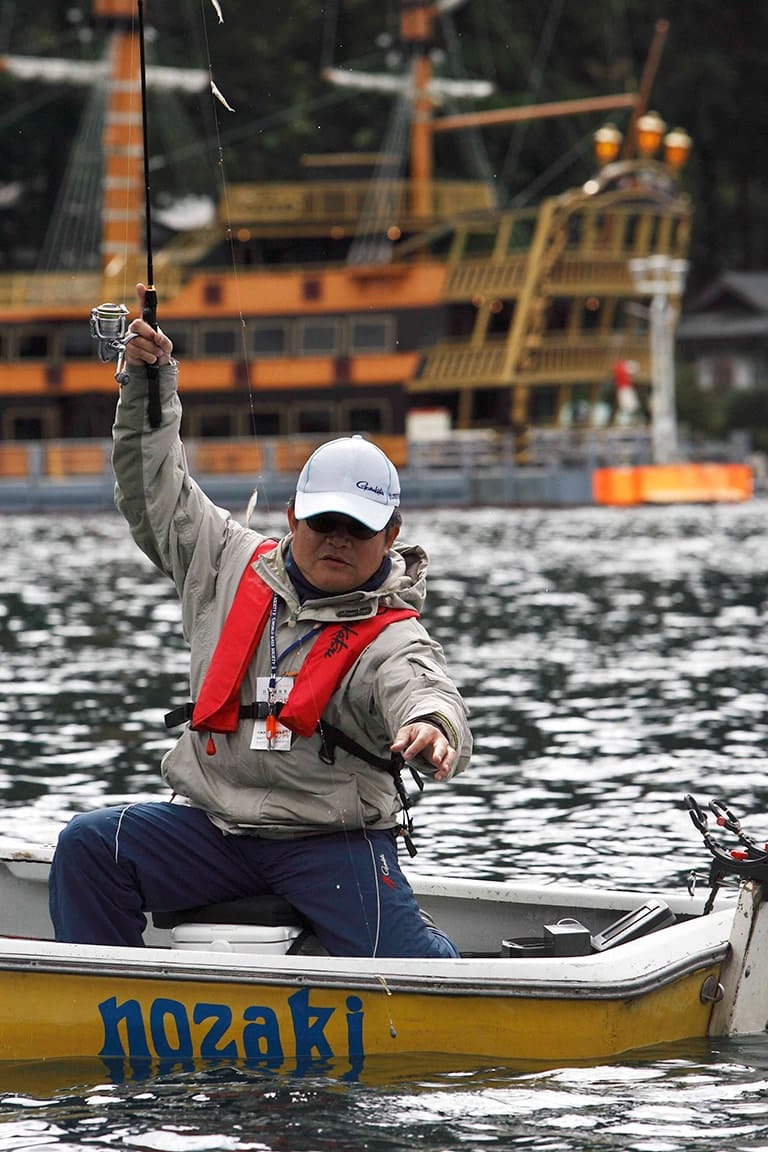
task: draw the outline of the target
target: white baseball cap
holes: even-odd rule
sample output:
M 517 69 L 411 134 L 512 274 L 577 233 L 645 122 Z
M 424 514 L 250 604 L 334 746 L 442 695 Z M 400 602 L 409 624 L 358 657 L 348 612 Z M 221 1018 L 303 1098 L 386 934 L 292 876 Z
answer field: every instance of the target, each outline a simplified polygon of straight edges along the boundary
M 393 510 L 400 504 L 400 487 L 398 473 L 389 459 L 377 446 L 358 435 L 332 440 L 317 449 L 306 462 L 298 479 L 294 507 L 295 518 L 302 520 L 320 513 L 334 512 L 346 515 L 377 531 L 383 530 L 391 518 Z

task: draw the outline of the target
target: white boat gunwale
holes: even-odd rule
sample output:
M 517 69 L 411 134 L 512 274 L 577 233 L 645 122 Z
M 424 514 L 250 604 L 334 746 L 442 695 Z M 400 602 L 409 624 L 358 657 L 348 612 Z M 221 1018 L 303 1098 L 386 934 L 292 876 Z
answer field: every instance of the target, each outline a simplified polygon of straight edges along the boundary
M 659 947 L 658 932 L 621 946 L 620 960 L 615 950 L 578 957 L 503 957 L 463 958 L 457 960 L 317 957 L 297 955 L 268 956 L 159 948 L 109 948 L 0 937 L 0 970 L 76 976 L 190 982 L 313 987 L 435 996 L 473 996 L 515 998 L 616 1000 L 642 997 L 721 963 L 728 955 L 732 914 L 723 911 L 695 924 L 674 925 L 662 930 L 669 946 L 669 933 L 676 933 L 677 955 Z M 688 942 L 691 935 L 706 938 L 691 949 Z

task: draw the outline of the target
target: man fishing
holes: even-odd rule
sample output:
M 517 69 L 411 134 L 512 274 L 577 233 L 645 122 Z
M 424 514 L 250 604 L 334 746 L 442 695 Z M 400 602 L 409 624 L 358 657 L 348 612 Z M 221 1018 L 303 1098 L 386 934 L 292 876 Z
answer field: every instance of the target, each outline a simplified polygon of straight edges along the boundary
M 403 761 L 443 782 L 468 766 L 472 742 L 463 702 L 448 673 L 442 651 L 417 618 L 425 596 L 427 557 L 418 545 L 396 545 L 401 525 L 399 480 L 395 467 L 377 447 L 359 436 L 336 439 L 316 449 L 303 468 L 287 513 L 289 532 L 279 543 L 243 526 L 209 500 L 189 474 L 179 432 L 178 372 L 170 339 L 140 318 L 130 324 L 113 435 L 116 502 L 141 550 L 174 582 L 181 599 L 183 632 L 191 650 L 191 703 L 170 716 L 185 729 L 162 763 L 162 773 L 173 794 L 169 802 L 140 803 L 77 815 L 61 833 L 51 869 L 50 910 L 58 941 L 140 947 L 148 911 L 172 911 L 272 892 L 293 904 L 331 955 L 395 957 L 455 957 L 455 945 L 425 920 L 398 862 L 398 841 L 408 839 L 409 822 L 400 772 Z M 147 418 L 147 365 L 156 365 L 162 411 L 158 428 Z M 140 306 L 144 308 L 145 286 L 138 285 Z

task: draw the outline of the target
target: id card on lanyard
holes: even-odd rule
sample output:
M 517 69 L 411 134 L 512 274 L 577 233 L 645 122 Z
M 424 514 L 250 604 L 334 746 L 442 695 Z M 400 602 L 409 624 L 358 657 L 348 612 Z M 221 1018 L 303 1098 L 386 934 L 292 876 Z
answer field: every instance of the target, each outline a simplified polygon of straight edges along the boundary
M 291 744 L 292 732 L 278 721 L 276 716 L 271 715 L 264 719 L 257 719 L 254 723 L 250 745 L 251 749 L 278 751 L 290 750 Z M 294 675 L 282 675 L 274 678 L 274 685 L 271 677 L 258 677 L 256 681 L 256 700 L 260 702 L 269 702 L 270 706 L 283 703 L 287 700 L 294 681 Z
M 288 728 L 279 723 L 276 705 L 285 703 L 292 688 L 296 673 L 282 675 L 278 676 L 278 665 L 288 654 L 298 648 L 315 634 L 322 626 L 316 625 L 279 654 L 277 650 L 277 619 L 279 599 L 276 592 L 273 596 L 269 625 L 270 665 L 270 677 L 257 677 L 256 688 L 256 701 L 263 701 L 269 704 L 269 713 L 265 719 L 256 719 L 252 733 L 250 747 L 256 750 L 285 751 L 290 749 L 293 734 Z

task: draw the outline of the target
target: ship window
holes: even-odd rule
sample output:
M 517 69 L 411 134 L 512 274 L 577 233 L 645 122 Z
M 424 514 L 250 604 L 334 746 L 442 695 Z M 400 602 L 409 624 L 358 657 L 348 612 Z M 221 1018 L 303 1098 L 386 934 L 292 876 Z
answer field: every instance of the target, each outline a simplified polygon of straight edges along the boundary
M 96 352 L 98 347 L 97 342 L 90 334 L 89 326 L 82 324 L 63 327 L 60 332 L 59 340 L 62 358 L 90 359 Z
M 523 217 L 514 219 L 510 234 L 508 249 L 510 252 L 527 250 L 530 246 L 533 240 L 535 227 L 535 218 L 524 216 Z
M 476 427 L 487 427 L 489 424 L 497 428 L 509 424 L 509 394 L 507 389 L 496 388 L 476 389 L 472 399 L 472 425 Z
M 571 303 L 568 299 L 558 297 L 551 300 L 548 307 L 547 318 L 547 328 L 552 331 L 562 332 L 567 330 L 572 313 Z
M 569 248 L 578 248 L 585 233 L 585 222 L 582 216 L 574 214 L 567 223 L 567 243 Z
M 10 426 L 10 434 L 9 439 L 23 441 L 32 440 L 36 441 L 44 438 L 45 434 L 44 421 L 42 417 L 29 415 L 12 416 L 8 422 Z
M 48 356 L 49 345 L 48 332 L 43 329 L 21 329 L 18 336 L 18 358 L 23 359 L 44 359 Z
M 208 328 L 202 332 L 203 354 L 212 357 L 232 357 L 235 353 L 235 331 L 230 328 Z
M 307 407 L 300 410 L 297 415 L 297 431 L 301 434 L 327 434 L 333 430 L 332 410 L 328 407 Z
M 624 248 L 629 251 L 635 251 L 637 247 L 638 237 L 640 232 L 641 218 L 636 215 L 628 215 L 624 221 Z
M 197 436 L 201 438 L 227 438 L 233 434 L 232 421 L 232 413 L 226 410 L 217 409 L 208 411 L 197 412 Z
M 581 331 L 593 331 L 600 327 L 601 317 L 601 302 L 596 296 L 589 296 L 583 303 L 581 314 Z
M 339 325 L 337 320 L 304 320 L 299 327 L 299 354 L 310 356 L 315 355 L 337 355 L 339 344 Z
M 285 355 L 289 349 L 288 328 L 286 323 L 277 322 L 268 324 L 257 324 L 252 327 L 251 342 L 252 353 L 257 357 L 268 357 Z
M 358 318 L 351 318 L 349 322 L 349 350 L 351 354 L 363 352 L 386 352 L 392 350 L 394 342 L 394 319 L 389 316 L 366 316 Z
M 383 407 L 370 405 L 364 406 L 349 406 L 346 410 L 344 421 L 345 430 L 351 433 L 381 433 L 386 431 Z
M 251 422 L 254 436 L 259 437 L 275 437 L 281 435 L 281 418 L 280 411 L 276 409 L 262 409 L 256 408 L 253 413 Z
M 511 327 L 514 316 L 514 303 L 509 301 L 504 301 L 496 299 L 491 302 L 487 331 L 489 335 L 502 333 L 506 333 Z
M 114 406 L 99 396 L 87 404 L 73 404 L 67 408 L 66 423 L 68 436 L 76 439 L 97 438 L 108 437 L 114 413 Z
M 613 217 L 607 213 L 595 212 L 594 217 L 594 247 L 601 250 L 610 249 L 614 238 L 614 230 L 611 225 Z
M 485 231 L 469 232 L 466 236 L 463 251 L 465 257 L 489 255 L 494 251 L 496 239 L 496 231 Z
M 193 343 L 192 333 L 189 327 L 183 325 L 178 327 L 174 324 L 169 334 L 173 342 L 173 347 L 174 355 L 181 356 L 186 356 L 191 354 Z
M 601 329 L 605 331 L 616 331 L 616 317 L 619 310 L 619 302 L 614 298 L 607 297 L 603 300 L 602 311 L 602 318 Z
M 558 405 L 558 387 L 553 385 L 545 385 L 531 388 L 529 404 L 529 423 L 534 424 L 551 424 L 555 421 Z

